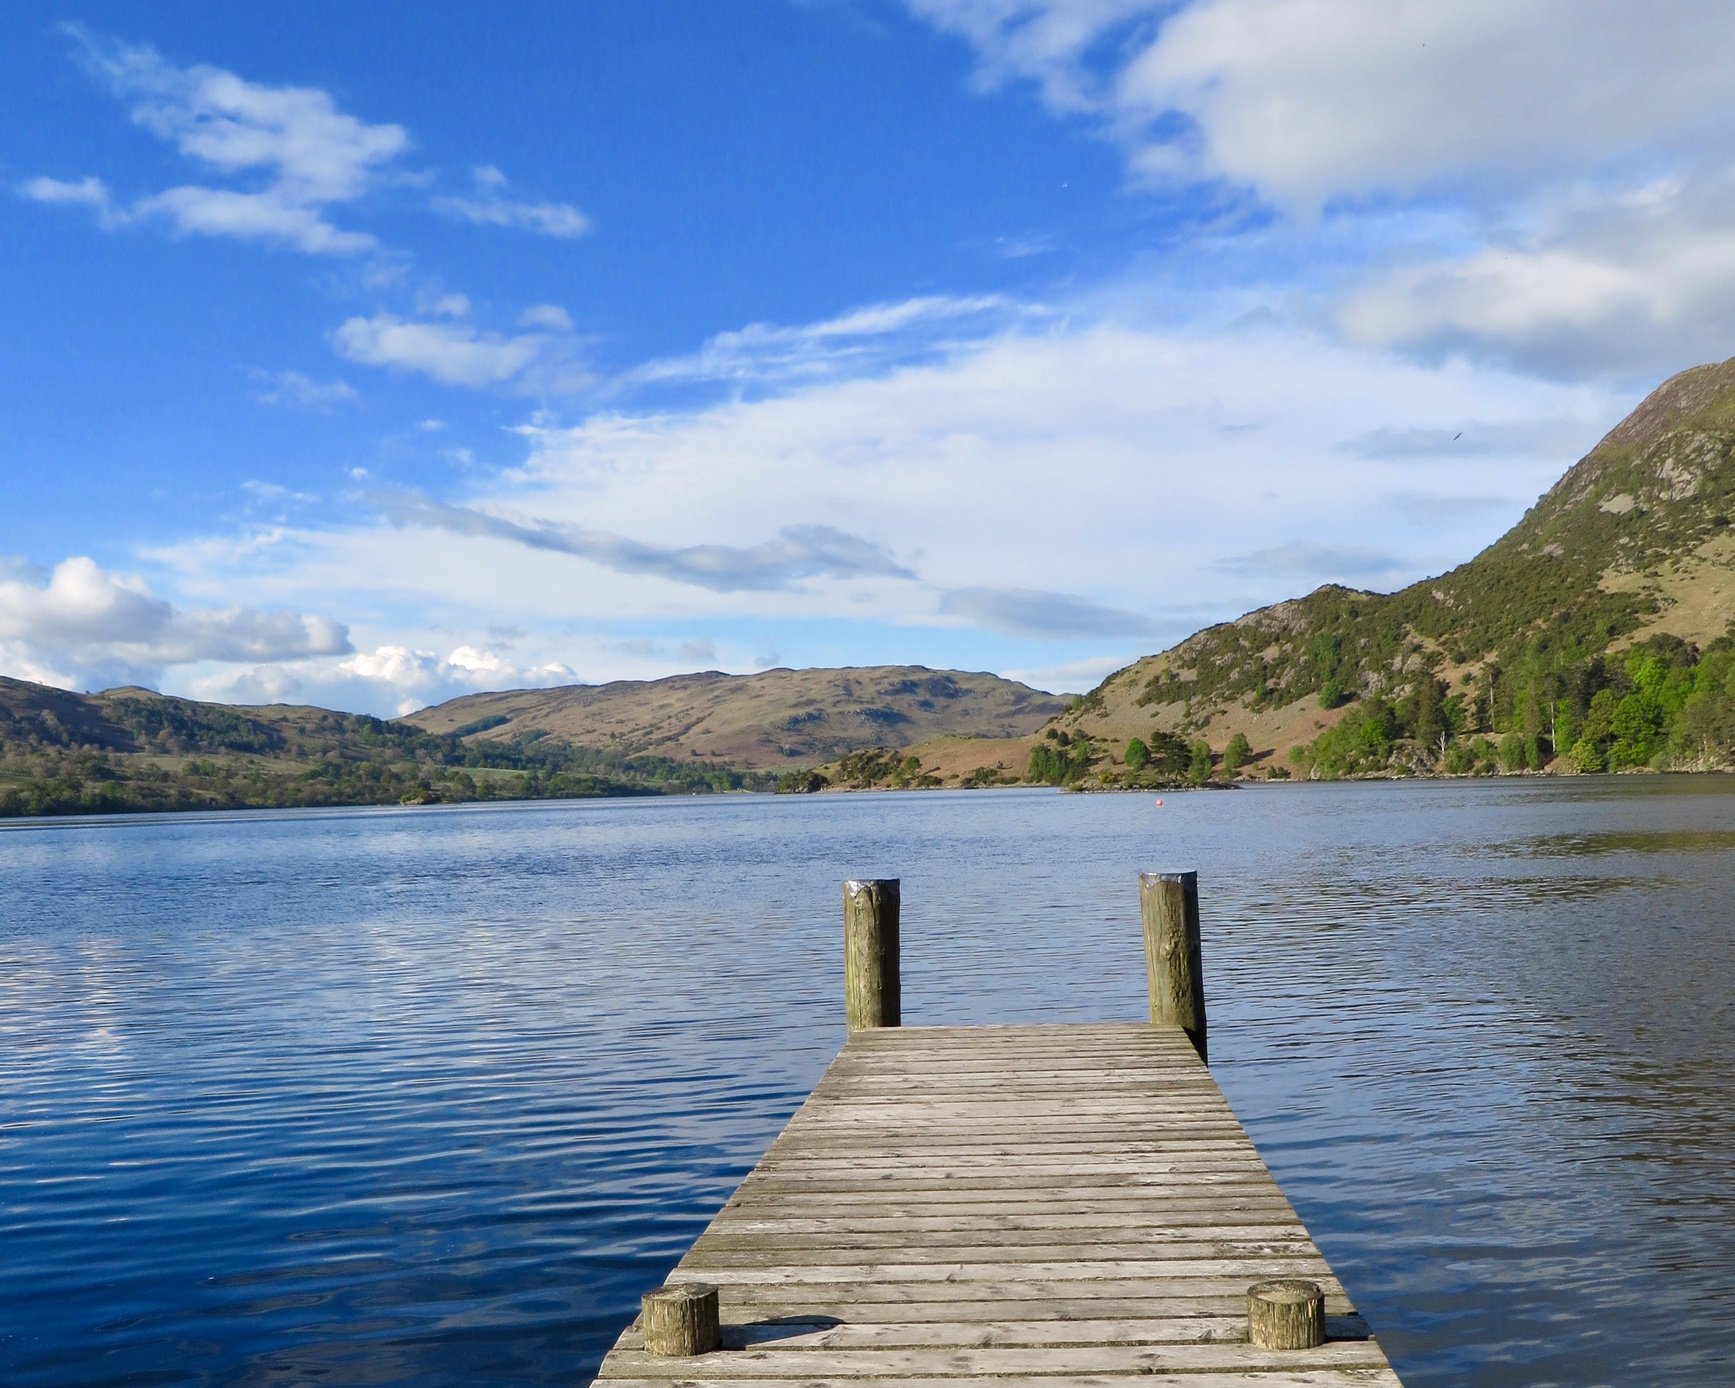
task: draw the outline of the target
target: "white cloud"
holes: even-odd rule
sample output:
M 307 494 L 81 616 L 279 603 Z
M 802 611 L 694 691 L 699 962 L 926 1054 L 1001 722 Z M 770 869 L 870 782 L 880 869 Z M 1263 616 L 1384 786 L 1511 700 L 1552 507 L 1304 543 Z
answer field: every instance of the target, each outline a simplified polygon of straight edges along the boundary
M 397 124 L 370 125 L 338 110 L 329 93 L 309 88 L 263 86 L 210 66 L 174 67 L 149 48 L 104 41 L 78 31 L 88 65 L 107 80 L 117 95 L 129 102 L 134 121 L 174 144 L 185 156 L 227 173 L 262 171 L 287 195 L 311 204 L 347 201 L 364 192 L 375 172 L 408 149 L 409 135 Z
M 128 217 L 135 219 L 164 215 L 180 233 L 260 241 L 312 254 L 352 255 L 374 249 L 379 243 L 369 234 L 343 230 L 330 223 L 319 209 L 287 199 L 277 191 L 254 193 L 198 186 L 181 186 L 137 200 Z
M 570 204 L 544 201 L 538 202 L 514 200 L 505 196 L 506 176 L 495 166 L 481 166 L 472 172 L 476 190 L 469 196 L 437 196 L 429 203 L 435 210 L 455 219 L 478 224 L 525 230 L 562 239 L 573 239 L 583 236 L 590 228 L 590 221 L 580 210 Z
M 1054 665 L 1010 668 L 1002 672 L 1006 678 L 1024 683 L 1043 692 L 1081 694 L 1097 686 L 1102 680 L 1128 663 L 1124 655 L 1102 654 Z
M 91 176 L 75 181 L 67 181 L 44 177 L 32 178 L 19 185 L 19 193 L 27 199 L 51 205 L 80 205 L 90 207 L 96 214 L 100 225 L 108 229 L 118 224 L 121 218 L 114 208 L 109 190 L 101 179 Z
M 1170 324 L 1139 316 L 1139 296 L 1104 289 L 1088 307 L 992 313 L 972 339 L 938 315 L 904 364 L 789 382 L 767 395 L 675 408 L 598 410 L 571 426 L 537 415 L 517 429 L 527 452 L 515 469 L 469 473 L 455 495 L 394 495 L 348 524 L 285 529 L 277 543 L 224 564 L 187 544 L 151 554 L 190 600 L 269 607 L 305 603 L 347 615 L 365 657 L 294 665 L 306 697 L 387 710 L 484 683 L 527 683 L 540 665 L 582 669 L 588 679 L 653 677 L 700 663 L 725 669 L 902 658 L 977 668 L 1061 670 L 1081 661 L 1127 660 L 1332 577 L 1394 585 L 1456 564 L 1493 539 L 1631 404 L 1624 392 L 1555 385 L 1461 361 L 1413 362 L 1266 316 Z M 895 323 L 906 316 L 873 307 L 783 332 L 820 343 L 844 324 Z M 1479 440 L 1442 467 L 1392 461 L 1440 447 L 1470 426 Z M 715 660 L 678 652 L 695 629 L 715 632 Z M 1370 534 L 1404 563 L 1378 568 L 1365 552 Z M 506 616 L 520 630 L 509 650 L 488 632 Z
M 249 374 L 254 383 L 254 398 L 265 404 L 297 406 L 322 411 L 337 405 L 352 403 L 359 397 L 353 387 L 341 380 L 321 382 L 293 370 L 273 371 L 253 370 Z
M 319 498 L 314 494 L 289 488 L 279 484 L 256 479 L 248 479 L 241 484 L 242 491 L 259 504 L 273 506 L 296 505 L 308 505 L 317 502 Z
M 421 372 L 445 384 L 478 387 L 501 384 L 523 373 L 545 349 L 547 338 L 533 333 L 509 338 L 479 330 L 467 324 L 406 321 L 389 314 L 348 318 L 333 334 L 333 342 L 340 355 L 358 363 Z
M 14 562 L 0 581 L 0 649 L 17 670 L 53 670 L 65 681 L 79 684 L 154 681 L 164 668 L 203 662 L 269 662 L 343 653 L 350 649 L 345 627 L 324 618 L 280 610 L 263 611 L 241 606 L 186 610 L 156 596 L 140 578 L 106 572 L 87 557 L 72 557 L 48 571 Z
M 1443 179 L 1522 180 L 1597 172 L 1613 160 L 1648 157 L 1657 148 L 1721 157 L 1734 98 L 1727 80 L 1727 57 L 1735 46 L 1735 10 L 1711 0 L 1641 8 L 1610 0 L 1564 5 L 1547 0 L 1466 0 L 1447 9 L 1430 0 L 1201 0 L 1177 6 L 1162 0 L 909 0 L 916 13 L 973 43 L 987 83 L 1028 79 L 1055 111 L 1092 115 L 1142 165 L 1243 185 L 1285 205 L 1316 207 L 1334 197 L 1416 189 Z
M 372 235 L 335 226 L 326 209 L 362 198 L 409 145 L 408 134 L 398 125 L 366 123 L 339 110 L 329 93 L 309 88 L 264 86 L 210 66 L 176 67 L 150 48 L 104 39 L 74 25 L 68 27 L 85 67 L 127 103 L 133 122 L 175 146 L 184 157 L 224 177 L 264 175 L 263 190 L 185 184 L 140 197 L 126 210 L 116 209 L 102 180 L 87 178 L 75 184 L 37 178 L 24 185 L 24 194 L 40 201 L 81 203 L 94 208 L 103 226 L 163 217 L 182 233 L 256 240 L 319 255 L 355 255 L 378 246 Z
M 1721 360 L 1731 349 L 1729 325 L 1735 314 L 1735 257 L 1729 253 L 1728 227 L 1735 216 L 1735 164 L 1693 176 L 1568 188 L 1531 198 L 1491 244 L 1456 254 L 1424 256 L 1362 280 L 1339 305 L 1336 317 L 1346 333 L 1368 343 L 1440 356 L 1470 352 L 1564 379 L 1598 373 L 1652 378 L 1706 360 Z
M 621 387 L 673 381 L 785 382 L 849 372 L 854 373 L 908 358 L 913 347 L 948 325 L 959 332 L 968 328 L 980 335 L 991 316 L 1031 316 L 1035 311 L 997 296 L 921 296 L 907 300 L 866 305 L 830 319 L 803 325 L 752 324 L 714 336 L 692 355 L 650 361 L 626 374 L 616 385 Z
M 1625 399 L 1458 365 L 1414 365 L 1276 324 L 1167 328 L 1128 322 L 1030 318 L 1052 324 L 1041 332 L 1003 331 L 908 367 L 683 410 L 597 413 L 576 426 L 524 425 L 528 454 L 519 469 L 478 479 L 462 502 L 401 495 L 387 508 L 403 528 L 373 523 L 294 535 L 240 589 L 256 602 L 313 593 L 331 610 L 374 612 L 369 628 L 391 621 L 482 630 L 503 613 L 545 637 L 562 622 L 655 623 L 866 621 L 887 629 L 1006 631 L 1016 616 L 1006 595 L 1047 598 L 1047 633 L 1119 631 L 1130 655 L 1294 591 L 1295 574 L 1222 570 L 1225 561 L 1305 535 L 1320 545 L 1358 545 L 1371 533 L 1408 556 L 1407 578 L 1450 565 L 1485 545 L 1572 461 L 1558 446 L 1567 425 L 1542 436 L 1524 429 L 1537 419 L 1577 421 L 1580 452 L 1617 418 Z M 1393 501 L 1393 464 L 1343 440 L 1462 429 L 1466 419 L 1505 433 L 1510 446 L 1456 460 L 1451 475 L 1414 466 L 1402 474 L 1406 495 L 1503 497 L 1507 512 L 1456 513 L 1420 528 Z M 800 530 L 821 516 L 846 521 L 850 555 Z M 942 594 L 998 592 L 1005 601 L 968 603 L 941 614 Z M 799 573 L 844 573 L 848 582 L 796 583 Z M 1041 613 L 1027 600 L 1020 629 L 1029 636 Z M 209 582 L 192 561 L 180 566 L 185 582 Z M 391 594 L 398 617 L 381 613 L 378 594 Z M 1076 606 L 1057 616 L 1056 593 Z
M 153 597 L 141 579 L 107 574 L 88 558 L 76 557 L 65 560 L 50 573 L 38 571 L 0 581 L 0 637 L 31 640 L 53 639 L 77 642 L 117 642 L 160 632 L 172 618 L 169 604 Z
M 1292 289 L 1319 297 L 1326 318 L 1357 341 L 1439 360 L 1460 354 L 1564 379 L 1600 374 L 1632 383 L 1728 353 L 1735 273 L 1725 231 L 1735 210 L 1735 160 L 1728 145 L 1735 95 L 1726 75 L 1735 44 L 1735 8 L 1708 0 L 1640 8 L 1614 0 L 1470 0 L 1451 6 L 1417 0 L 908 0 L 917 14 L 974 46 L 985 86 L 1029 82 L 1052 111 L 1084 120 L 1123 149 L 1134 182 L 1212 186 L 1205 207 L 1264 205 L 1297 231 Z
M 200 679 L 191 686 L 197 697 L 235 702 L 301 700 L 336 707 L 371 710 L 400 716 L 466 693 L 513 688 L 539 688 L 576 682 L 576 672 L 559 661 L 520 666 L 484 647 L 460 645 L 443 656 L 436 650 L 388 643 L 333 663 L 300 663 L 217 673 Z
M 560 332 L 569 332 L 573 326 L 571 317 L 565 309 L 557 305 L 549 304 L 539 304 L 526 309 L 520 316 L 520 324 L 525 327 L 542 328 Z
M 1040 639 L 1078 639 L 1084 637 L 1149 635 L 1155 624 L 1141 614 L 1105 606 L 1078 595 L 1034 589 L 971 587 L 952 590 L 941 595 L 938 610 L 942 616 L 952 616 L 993 631 Z
M 981 64 L 979 83 L 988 88 L 1018 79 L 1034 81 L 1045 103 L 1061 112 L 1100 112 L 1106 99 L 1104 78 L 1090 60 L 1103 49 L 1119 54 L 1131 40 L 1150 30 L 1169 7 L 1158 0 L 906 0 L 913 12 L 939 27 L 962 36 L 976 48 Z

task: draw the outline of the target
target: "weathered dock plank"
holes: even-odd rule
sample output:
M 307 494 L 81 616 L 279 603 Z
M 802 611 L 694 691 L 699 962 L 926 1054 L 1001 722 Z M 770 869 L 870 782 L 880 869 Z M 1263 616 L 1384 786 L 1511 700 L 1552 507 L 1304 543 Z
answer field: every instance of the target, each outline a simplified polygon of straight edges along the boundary
M 1399 1381 L 1201 1062 L 1194 1040 L 1178 1026 L 1106 1024 L 858 1029 L 789 1124 L 670 1276 L 667 1285 L 716 1287 L 722 1326 L 720 1349 L 677 1359 L 648 1352 L 636 1322 L 603 1362 L 598 1381 L 611 1385 L 766 1385 L 969 1385 L 1140 1384 L 1198 1388 L 1337 1388 Z M 1325 1294 L 1326 1344 L 1307 1350 L 1268 1350 L 1248 1343 L 1248 1285 L 1284 1276 L 1316 1282 Z

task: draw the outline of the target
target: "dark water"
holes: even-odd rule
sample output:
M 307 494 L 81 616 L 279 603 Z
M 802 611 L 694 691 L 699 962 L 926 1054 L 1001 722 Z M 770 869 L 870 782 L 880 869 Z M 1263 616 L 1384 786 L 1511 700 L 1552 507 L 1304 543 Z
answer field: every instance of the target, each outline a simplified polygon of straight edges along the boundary
M 688 800 L 11 825 L 0 832 L 0 1382 L 7 1384 L 582 1384 L 624 1322 L 776 1132 L 841 1042 L 840 879 L 885 874 L 904 878 L 905 1018 L 913 1022 L 1138 1018 L 1144 1001 L 1134 873 L 1195 866 L 1201 873 L 1213 1067 L 1229 1098 L 1410 1385 L 1735 1383 L 1735 786 L 1721 780 L 1623 780 L 1278 787 L 1232 794 L 1071 797 L 1036 792 Z

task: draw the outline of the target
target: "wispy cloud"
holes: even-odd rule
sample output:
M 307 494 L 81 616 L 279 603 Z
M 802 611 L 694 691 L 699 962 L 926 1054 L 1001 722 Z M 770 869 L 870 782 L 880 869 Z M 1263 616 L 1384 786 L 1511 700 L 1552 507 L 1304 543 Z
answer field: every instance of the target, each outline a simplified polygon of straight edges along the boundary
M 466 323 L 409 321 L 384 313 L 369 317 L 351 317 L 334 331 L 332 341 L 339 354 L 358 363 L 417 372 L 449 385 L 480 387 L 504 383 L 522 374 L 546 350 L 547 338 L 536 333 L 509 337 L 481 331 Z
M 683 667 L 702 668 L 714 666 L 719 658 L 715 641 L 707 637 L 692 638 L 672 644 L 668 642 L 644 637 L 635 637 L 613 643 L 616 649 L 623 654 L 638 660 L 672 660 Z
M 950 590 L 942 595 L 939 605 L 941 615 L 958 617 L 976 625 L 1014 636 L 1074 640 L 1085 637 L 1146 635 L 1154 626 L 1148 618 L 1134 612 L 1108 607 L 1073 594 L 1030 589 L 974 587 Z
M 1421 530 L 1434 530 L 1460 526 L 1467 519 L 1497 522 L 1503 527 L 1515 521 L 1523 508 L 1511 498 L 1491 495 L 1449 495 L 1402 492 L 1391 495 L 1388 503 L 1398 515 Z
M 1391 581 L 1405 577 L 1415 577 L 1413 560 L 1355 545 L 1301 541 L 1291 541 L 1223 559 L 1215 565 L 1221 572 L 1237 575 L 1283 575 L 1308 580 L 1367 582 Z
M 411 147 L 410 135 L 400 124 L 367 122 L 340 109 L 330 93 L 314 88 L 259 84 L 215 66 L 177 66 L 148 45 L 129 44 L 72 24 L 64 26 L 80 65 L 125 104 L 134 123 L 173 146 L 187 161 L 223 182 L 190 182 L 121 199 L 101 177 L 34 177 L 18 185 L 20 195 L 41 203 L 88 207 L 105 230 L 157 221 L 182 234 L 256 241 L 313 255 L 351 257 L 381 250 L 374 234 L 336 223 L 332 209 L 358 202 L 392 182 L 413 182 L 400 163 Z M 428 205 L 441 215 L 477 224 L 518 229 L 570 240 L 589 230 L 589 218 L 568 203 L 514 199 L 500 170 L 486 164 L 475 169 L 468 195 L 432 197 Z
M 473 171 L 474 191 L 466 196 L 441 195 L 433 198 L 430 205 L 444 215 L 475 224 L 518 229 L 563 239 L 575 239 L 587 233 L 591 224 L 589 218 L 573 205 L 558 202 L 517 200 L 506 196 L 507 178 L 498 168 L 484 164 Z
M 994 314 L 1030 318 L 1038 310 L 991 295 L 966 297 L 928 296 L 862 306 L 830 319 L 799 325 L 757 323 L 712 337 L 698 351 L 686 356 L 653 360 L 627 373 L 617 384 L 634 385 L 677 381 L 786 382 L 823 377 L 843 371 L 858 373 L 878 360 L 907 361 L 918 354 L 911 336 L 949 329 L 980 333 Z
M 357 391 L 343 380 L 318 381 L 294 370 L 271 371 L 254 369 L 248 373 L 254 385 L 253 397 L 262 403 L 283 406 L 293 406 L 320 411 L 330 410 L 334 406 L 353 403 L 358 399 Z
M 560 332 L 571 332 L 573 325 L 570 314 L 558 305 L 548 304 L 537 304 L 523 311 L 519 317 L 519 322 L 522 326 Z
M 100 178 L 88 177 L 72 182 L 37 177 L 22 185 L 23 194 L 38 201 L 89 206 L 107 229 L 139 221 L 165 220 L 182 233 L 261 241 L 319 255 L 352 255 L 374 249 L 378 242 L 369 234 L 336 226 L 327 215 L 331 207 L 361 199 L 409 146 L 409 135 L 398 125 L 368 123 L 340 111 L 328 93 L 312 88 L 262 86 L 211 66 L 176 67 L 148 46 L 124 44 L 73 25 L 65 26 L 81 64 L 126 104 L 133 122 L 171 144 L 192 163 L 227 178 L 264 176 L 264 188 L 186 184 L 143 195 L 123 207 Z
M 1339 444 L 1340 451 L 1355 457 L 1402 462 L 1460 458 L 1498 457 L 1509 454 L 1557 454 L 1563 464 L 1572 460 L 1575 450 L 1582 452 L 1594 422 L 1568 419 L 1497 421 L 1470 419 L 1449 428 L 1421 426 L 1387 427 L 1361 433 Z
M 540 521 L 522 524 L 468 507 L 448 504 L 414 493 L 381 492 L 371 498 L 393 525 L 438 529 L 461 535 L 491 538 L 584 559 L 622 573 L 648 575 L 724 593 L 786 589 L 805 579 L 820 577 L 845 579 L 872 576 L 914 579 L 916 574 L 896 563 L 886 548 L 828 525 L 785 526 L 774 540 L 747 547 L 718 544 L 672 547 L 652 545 L 609 532 Z
M 110 230 L 124 219 L 124 214 L 118 213 L 106 184 L 98 177 L 88 176 L 75 181 L 60 180 L 48 177 L 37 177 L 24 181 L 18 188 L 20 195 L 28 199 L 50 205 L 90 207 L 95 213 L 100 226 Z

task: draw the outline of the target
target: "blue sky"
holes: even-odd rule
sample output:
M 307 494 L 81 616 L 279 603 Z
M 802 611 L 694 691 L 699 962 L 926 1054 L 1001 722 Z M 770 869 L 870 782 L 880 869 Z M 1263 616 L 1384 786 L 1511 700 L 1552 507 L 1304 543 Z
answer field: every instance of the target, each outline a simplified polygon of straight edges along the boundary
M 4 218 L 0 566 L 0 672 L 81 689 L 131 681 L 206 698 L 306 701 L 390 714 L 474 689 L 790 665 L 908 662 L 989 670 L 1072 691 L 1200 626 L 1330 581 L 1386 589 L 1453 565 L 1491 540 L 1654 384 L 1677 369 L 1735 354 L 1733 13 L 1725 7 L 1358 0 L 834 0 L 648 0 L 640 5 L 8 5 L 0 16 L 0 218 Z

